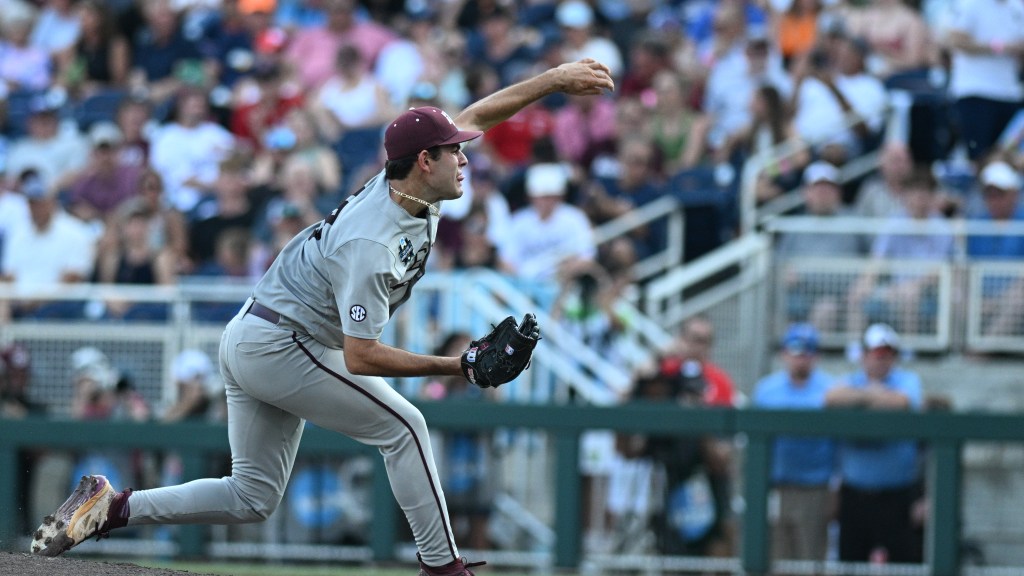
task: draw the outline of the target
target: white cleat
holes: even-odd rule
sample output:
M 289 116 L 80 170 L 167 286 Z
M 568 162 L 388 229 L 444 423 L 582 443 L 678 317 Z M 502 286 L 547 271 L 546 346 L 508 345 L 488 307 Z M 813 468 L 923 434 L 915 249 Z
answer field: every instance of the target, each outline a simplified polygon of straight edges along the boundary
M 92 536 L 104 536 L 110 507 L 117 493 L 103 475 L 82 476 L 78 486 L 53 515 L 46 516 L 34 535 L 30 550 L 33 554 L 53 557 L 58 556 Z

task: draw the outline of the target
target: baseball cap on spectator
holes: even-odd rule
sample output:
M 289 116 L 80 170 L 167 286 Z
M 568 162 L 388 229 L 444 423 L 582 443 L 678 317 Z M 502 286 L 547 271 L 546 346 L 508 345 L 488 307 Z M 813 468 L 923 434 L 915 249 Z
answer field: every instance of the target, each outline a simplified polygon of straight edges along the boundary
M 1020 174 L 1007 163 L 1000 161 L 996 161 L 991 163 L 982 170 L 980 177 L 982 185 L 986 187 L 994 187 L 1003 190 L 1009 190 L 1016 191 L 1021 188 L 1022 180 Z
M 180 352 L 174 359 L 172 363 L 172 373 L 175 380 L 180 381 L 188 381 L 197 378 L 204 378 L 213 373 L 213 365 L 208 355 L 201 351 L 196 349 L 187 349 Z
M 866 350 L 872 350 L 882 348 L 888 348 L 894 350 L 899 350 L 900 346 L 900 340 L 899 336 L 893 328 L 887 324 L 881 323 L 877 323 L 869 326 L 865 332 L 864 337 L 864 346 Z
M 782 341 L 782 349 L 788 353 L 796 355 L 807 354 L 814 354 L 818 351 L 819 339 L 818 331 L 811 324 L 793 324 L 787 330 Z
M 5 34 L 16 29 L 29 28 L 33 25 L 36 20 L 36 12 L 29 4 L 21 3 L 10 3 L 11 5 L 5 7 L 5 12 L 2 19 L 0 19 L 0 28 Z
M 61 102 L 47 94 L 40 94 L 33 97 L 29 103 L 29 110 L 32 115 L 55 114 L 61 107 Z
M 568 0 L 561 3 L 556 10 L 556 20 L 559 25 L 568 28 L 587 28 L 592 25 L 594 18 L 594 14 L 592 9 L 587 3 L 580 0 Z
M 94 123 L 89 132 L 89 139 L 94 147 L 107 146 L 113 147 L 118 146 L 123 142 L 123 136 L 121 131 L 115 123 L 105 121 Z
M 550 196 L 561 196 L 565 194 L 568 183 L 568 175 L 564 166 L 556 163 L 539 163 L 528 167 L 525 177 L 525 187 L 529 198 L 536 198 Z
M 462 143 L 480 137 L 484 132 L 469 130 L 459 130 L 447 113 L 437 108 L 429 107 L 413 108 L 403 113 L 386 128 L 384 138 L 384 145 L 388 160 L 395 160 L 415 155 L 422 151 L 438 146 Z
M 117 381 L 117 372 L 110 363 L 109 358 L 101 351 L 94 347 L 83 347 L 74 351 L 71 356 L 72 375 L 76 380 L 81 379 L 91 380 L 101 387 L 107 389 L 113 388 Z
M 805 170 L 803 176 L 804 184 L 809 185 L 821 182 L 828 182 L 834 184 L 839 184 L 839 178 L 838 169 L 831 163 L 824 161 L 818 161 L 809 165 Z
M 215 394 L 220 392 L 223 386 L 221 381 L 216 372 L 215 366 L 207 354 L 197 349 L 185 349 L 178 354 L 172 363 L 172 375 L 176 382 L 192 382 L 198 378 L 207 394 Z

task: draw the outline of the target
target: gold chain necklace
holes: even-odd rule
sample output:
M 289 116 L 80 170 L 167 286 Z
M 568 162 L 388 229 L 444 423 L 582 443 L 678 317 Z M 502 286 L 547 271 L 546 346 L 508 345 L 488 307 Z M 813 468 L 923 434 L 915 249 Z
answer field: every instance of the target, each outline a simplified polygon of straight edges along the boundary
M 389 185 L 390 190 L 399 196 L 408 199 L 426 206 L 429 212 L 435 217 L 439 217 L 439 211 L 436 206 L 420 198 L 406 194 L 396 189 Z

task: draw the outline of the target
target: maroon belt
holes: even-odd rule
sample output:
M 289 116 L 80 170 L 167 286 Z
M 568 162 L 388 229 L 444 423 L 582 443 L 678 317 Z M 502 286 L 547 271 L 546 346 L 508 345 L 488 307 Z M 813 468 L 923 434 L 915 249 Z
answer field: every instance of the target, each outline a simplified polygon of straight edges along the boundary
M 266 321 L 276 325 L 280 322 L 281 316 L 280 314 L 262 305 L 255 301 L 253 301 L 246 313 L 251 314 Z

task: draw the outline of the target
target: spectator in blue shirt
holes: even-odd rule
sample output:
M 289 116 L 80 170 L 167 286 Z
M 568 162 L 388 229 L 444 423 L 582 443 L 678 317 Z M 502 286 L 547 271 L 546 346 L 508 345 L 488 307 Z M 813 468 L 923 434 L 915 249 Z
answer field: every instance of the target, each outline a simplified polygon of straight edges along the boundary
M 882 552 L 890 562 L 919 562 L 921 553 L 914 537 L 911 514 L 919 472 L 917 444 L 913 440 L 875 441 L 856 440 L 839 444 L 838 462 L 842 483 L 839 499 L 839 557 L 841 561 L 866 562 L 875 553 Z M 865 332 L 863 342 L 862 369 L 848 377 L 845 383 L 832 388 L 826 396 L 826 406 L 875 410 L 920 410 L 922 406 L 922 387 L 918 374 L 896 367 L 900 346 L 899 335 L 887 324 L 872 324 Z
M 823 561 L 827 555 L 827 529 L 831 510 L 829 484 L 835 467 L 835 444 L 830 438 L 778 437 L 773 448 L 771 479 L 778 505 L 777 513 L 773 512 L 772 541 L 774 558 Z M 760 380 L 756 386 L 753 399 L 755 406 L 768 409 L 799 410 L 816 410 L 824 408 L 826 394 L 833 384 L 833 378 L 817 367 L 819 335 L 811 324 L 792 324 L 782 340 L 781 355 L 784 368 Z
M 995 222 L 1024 221 L 1024 206 L 1018 201 L 1023 181 L 1020 173 L 1004 161 L 996 161 L 987 165 L 981 172 L 979 177 L 983 206 L 970 214 L 971 219 L 984 220 Z M 971 235 L 968 240 L 967 251 L 971 258 L 990 260 L 1009 260 L 1024 259 L 1024 235 Z
M 155 0 L 144 5 L 145 25 L 137 31 L 132 40 L 131 86 L 135 89 L 145 86 L 151 101 L 163 102 L 177 91 L 184 84 L 198 85 L 205 82 L 205 72 L 202 66 L 202 55 L 195 41 L 185 37 L 179 17 L 169 0 Z
M 997 274 L 987 273 L 982 280 L 982 331 L 988 335 L 1020 334 L 1023 317 L 1017 311 L 1024 298 L 1024 281 L 1019 274 Z M 1019 201 L 1022 179 L 1020 174 L 1006 162 L 996 161 L 989 164 L 982 170 L 979 178 L 982 189 L 983 207 L 971 215 L 972 219 L 990 221 L 994 228 L 1003 222 L 1024 222 L 1024 206 Z M 968 238 L 967 247 L 968 256 L 973 260 L 1024 261 L 1024 235 L 973 235 Z

